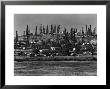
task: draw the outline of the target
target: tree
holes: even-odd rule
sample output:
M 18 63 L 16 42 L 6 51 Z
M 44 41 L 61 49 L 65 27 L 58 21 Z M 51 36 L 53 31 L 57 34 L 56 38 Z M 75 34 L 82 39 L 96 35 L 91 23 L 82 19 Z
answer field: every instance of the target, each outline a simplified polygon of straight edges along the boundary
M 77 54 L 81 53 L 81 44 L 82 46 L 81 42 L 78 42 L 76 46 L 75 45 L 76 50 L 75 50 Z

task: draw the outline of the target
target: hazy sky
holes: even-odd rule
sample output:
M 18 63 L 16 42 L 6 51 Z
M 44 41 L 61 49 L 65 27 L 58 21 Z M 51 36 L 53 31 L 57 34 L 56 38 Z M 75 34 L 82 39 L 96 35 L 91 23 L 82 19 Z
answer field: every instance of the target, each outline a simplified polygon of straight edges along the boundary
M 28 24 L 31 32 L 34 33 L 35 31 L 36 25 L 38 25 L 38 29 L 39 29 L 39 25 L 42 24 L 46 26 L 47 24 L 49 25 L 53 24 L 60 25 L 58 24 L 62 25 L 62 30 L 64 26 L 65 27 L 70 31 L 70 27 L 74 27 L 78 28 L 79 31 L 83 26 L 84 30 L 85 28 L 86 23 L 89 27 L 90 23 L 92 25 L 92 29 L 95 27 L 97 27 L 97 15 L 95 14 L 15 14 L 14 17 L 14 32 L 17 31 L 18 31 L 19 36 L 20 35 L 24 34 L 23 33 L 26 29 L 27 24 Z

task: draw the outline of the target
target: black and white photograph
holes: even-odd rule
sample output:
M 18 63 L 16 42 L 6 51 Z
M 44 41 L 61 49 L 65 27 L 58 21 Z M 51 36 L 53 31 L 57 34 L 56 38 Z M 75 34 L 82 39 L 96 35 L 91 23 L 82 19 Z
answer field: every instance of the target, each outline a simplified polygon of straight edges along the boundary
M 14 14 L 14 76 L 97 76 L 97 14 Z
M 27 85 L 31 86 L 36 85 L 34 86 L 41 85 L 106 85 L 106 45 L 106 39 L 108 32 L 107 27 L 108 29 L 108 24 L 106 16 L 107 16 L 107 7 L 104 3 L 104 5 L 85 3 L 80 3 L 76 4 L 73 2 L 64 3 L 56 2 L 36 2 L 33 6 L 33 3 L 27 2 L 24 4 L 20 5 L 20 3 L 16 3 L 12 5 L 8 5 L 6 4 L 4 9 L 5 11 L 3 17 L 3 22 L 2 33 L 2 41 L 4 42 L 2 45 L 4 55 L 2 55 L 4 60 L 2 60 L 2 66 L 6 69 L 3 69 L 5 73 L 5 85 Z

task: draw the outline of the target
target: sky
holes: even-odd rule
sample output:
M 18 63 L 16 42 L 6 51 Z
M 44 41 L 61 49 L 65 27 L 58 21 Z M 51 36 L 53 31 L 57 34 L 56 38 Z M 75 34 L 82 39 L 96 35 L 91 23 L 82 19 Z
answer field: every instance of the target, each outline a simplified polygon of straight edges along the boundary
M 15 14 L 14 17 L 14 34 L 15 36 L 15 32 L 18 31 L 18 35 L 22 35 L 23 33 L 26 29 L 27 23 L 29 27 L 31 33 L 35 33 L 36 24 L 38 26 L 38 30 L 41 23 L 42 24 L 46 27 L 46 25 L 56 24 L 57 25 L 61 25 L 61 31 L 63 31 L 63 27 L 66 27 L 68 32 L 69 32 L 71 27 L 74 27 L 78 29 L 79 32 L 82 28 L 83 26 L 84 31 L 86 27 L 86 23 L 89 27 L 90 23 L 92 26 L 92 30 L 95 27 L 97 27 L 97 15 L 95 14 Z M 38 32 L 39 34 L 39 31 Z

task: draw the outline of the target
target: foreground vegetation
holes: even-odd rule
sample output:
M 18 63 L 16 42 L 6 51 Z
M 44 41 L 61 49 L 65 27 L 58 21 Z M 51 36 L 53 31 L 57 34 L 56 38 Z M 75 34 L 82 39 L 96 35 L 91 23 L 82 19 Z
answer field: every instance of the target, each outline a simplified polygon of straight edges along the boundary
M 97 74 L 97 61 L 28 61 L 16 62 L 15 60 L 14 65 L 14 75 L 17 76 L 96 76 Z

